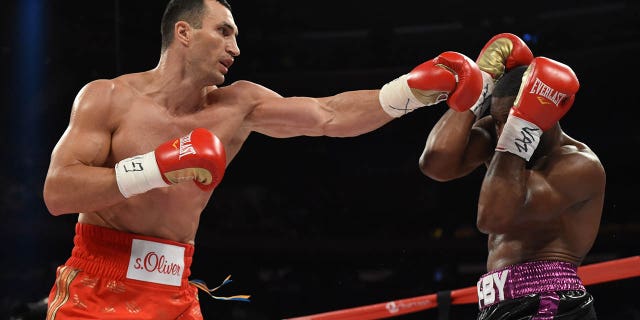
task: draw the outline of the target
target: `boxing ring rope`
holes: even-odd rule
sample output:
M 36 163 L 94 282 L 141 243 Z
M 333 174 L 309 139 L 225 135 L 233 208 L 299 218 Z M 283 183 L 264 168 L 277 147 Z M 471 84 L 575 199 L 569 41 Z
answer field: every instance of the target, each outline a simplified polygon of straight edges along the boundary
M 456 305 L 478 303 L 477 286 L 472 286 L 449 291 L 443 291 L 433 294 L 385 302 L 364 306 L 298 317 L 290 318 L 286 320 L 357 320 L 382 319 L 417 312 L 434 308 L 441 304 L 447 304 Z M 640 276 L 640 255 L 582 266 L 578 268 L 578 274 L 581 278 L 585 286 L 629 278 Z

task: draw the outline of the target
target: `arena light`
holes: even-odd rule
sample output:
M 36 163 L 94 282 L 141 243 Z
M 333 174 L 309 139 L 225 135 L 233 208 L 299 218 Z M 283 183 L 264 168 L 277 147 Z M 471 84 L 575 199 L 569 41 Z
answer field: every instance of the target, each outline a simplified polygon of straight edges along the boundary
M 41 117 L 45 102 L 44 91 L 44 41 L 44 5 L 42 0 L 24 0 L 17 3 L 15 23 L 20 26 L 16 30 L 16 43 L 13 78 L 15 82 L 12 85 L 12 115 L 11 120 L 12 131 L 21 133 L 15 135 L 13 148 L 22 156 L 22 160 L 11 164 L 11 170 L 20 174 L 19 180 L 25 182 L 27 190 L 40 183 L 41 177 L 35 167 L 41 152 L 40 137 Z M 41 202 L 35 201 L 39 195 L 35 193 L 23 194 L 25 210 L 36 212 L 36 205 Z
M 538 35 L 537 35 L 530 33 L 524 33 L 521 37 L 527 44 L 534 45 L 538 43 Z
M 21 96 L 27 101 L 33 94 L 34 90 L 37 90 L 41 84 L 42 77 L 43 45 L 43 6 L 40 0 L 25 0 L 20 2 L 19 11 L 19 17 L 18 21 L 22 24 L 18 35 L 19 51 L 19 68 L 20 72 L 17 75 L 19 80 L 20 88 L 22 88 Z

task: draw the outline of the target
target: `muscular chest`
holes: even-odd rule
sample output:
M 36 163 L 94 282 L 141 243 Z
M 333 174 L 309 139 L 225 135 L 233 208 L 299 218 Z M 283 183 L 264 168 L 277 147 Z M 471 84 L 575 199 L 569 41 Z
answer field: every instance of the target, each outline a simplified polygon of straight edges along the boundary
M 218 136 L 225 146 L 229 160 L 234 156 L 246 137 L 242 132 L 242 118 L 236 116 L 231 112 L 227 112 L 222 108 L 212 108 L 201 110 L 188 114 L 174 115 L 159 107 L 140 105 L 121 117 L 118 127 L 112 138 L 111 154 L 114 161 L 135 155 L 145 153 L 153 150 L 164 142 L 184 136 L 194 129 L 200 127 L 208 129 Z
M 115 159 L 125 158 L 137 154 L 141 154 L 151 151 L 164 142 L 181 136 L 188 132 L 195 123 L 187 118 L 182 118 L 170 117 L 160 112 L 155 112 L 151 110 L 147 112 L 131 112 L 122 117 L 117 129 L 113 134 L 111 150 Z

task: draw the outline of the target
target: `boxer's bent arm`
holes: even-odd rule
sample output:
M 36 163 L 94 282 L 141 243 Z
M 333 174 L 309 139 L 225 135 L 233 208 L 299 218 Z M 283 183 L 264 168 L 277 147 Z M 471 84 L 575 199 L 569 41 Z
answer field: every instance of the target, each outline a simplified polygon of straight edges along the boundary
M 264 91 L 263 95 L 258 97 L 257 104 L 253 111 L 246 117 L 251 125 L 252 130 L 273 137 L 316 136 L 348 137 L 360 135 L 375 130 L 394 119 L 382 110 L 378 96 L 380 90 L 359 90 L 340 93 L 334 96 L 318 98 L 304 97 L 282 97 L 272 92 Z
M 111 130 L 109 126 L 109 110 L 113 87 L 111 81 L 99 80 L 87 85 L 80 91 L 73 104 L 69 125 L 51 154 L 51 160 L 43 191 L 44 199 L 48 209 L 54 215 L 83 212 L 90 212 L 116 204 L 124 199 L 118 190 L 113 167 L 101 167 L 105 164 L 111 145 Z
M 493 152 L 492 139 L 490 132 L 486 127 L 493 125 L 485 120 L 489 118 L 479 120 L 476 124 L 474 114 L 470 112 L 458 112 L 450 108 L 438 121 L 430 131 L 422 154 L 419 160 L 419 167 L 426 176 L 438 181 L 447 181 L 465 176 L 489 160 Z
M 604 170 L 598 159 L 590 152 L 575 151 L 562 155 L 555 155 L 546 165 L 545 169 L 526 170 L 524 160 L 520 157 L 510 153 L 496 152 L 483 181 L 479 198 L 477 224 L 480 231 L 485 233 L 500 234 L 532 221 L 542 222 L 549 221 L 567 212 L 571 212 L 573 208 L 579 209 L 583 205 L 594 199 L 600 199 L 605 187 L 605 177 Z

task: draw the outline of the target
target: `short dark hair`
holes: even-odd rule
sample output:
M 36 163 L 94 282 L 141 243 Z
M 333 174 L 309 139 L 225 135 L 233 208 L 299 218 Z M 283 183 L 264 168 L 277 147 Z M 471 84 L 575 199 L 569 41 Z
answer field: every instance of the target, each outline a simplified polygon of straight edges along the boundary
M 510 70 L 501 77 L 496 84 L 493 91 L 492 96 L 499 98 L 506 97 L 517 96 L 520 88 L 523 76 L 529 65 L 522 65 L 514 68 Z
M 492 98 L 501 98 L 512 99 L 511 102 L 503 101 L 499 103 L 492 103 L 497 101 L 493 100 L 490 108 L 490 113 L 493 119 L 502 123 L 506 121 L 509 114 L 509 110 L 511 109 L 520 89 L 522 81 L 522 77 L 528 68 L 528 64 L 511 69 L 500 78 L 496 84 L 492 93 Z
M 205 5 L 205 0 L 170 0 L 166 7 L 161 22 L 161 35 L 162 37 L 161 52 L 167 49 L 173 40 L 175 23 L 179 21 L 185 21 L 195 28 L 198 29 L 202 27 L 202 18 L 207 8 Z M 218 2 L 231 11 L 231 5 L 225 0 L 215 0 Z

